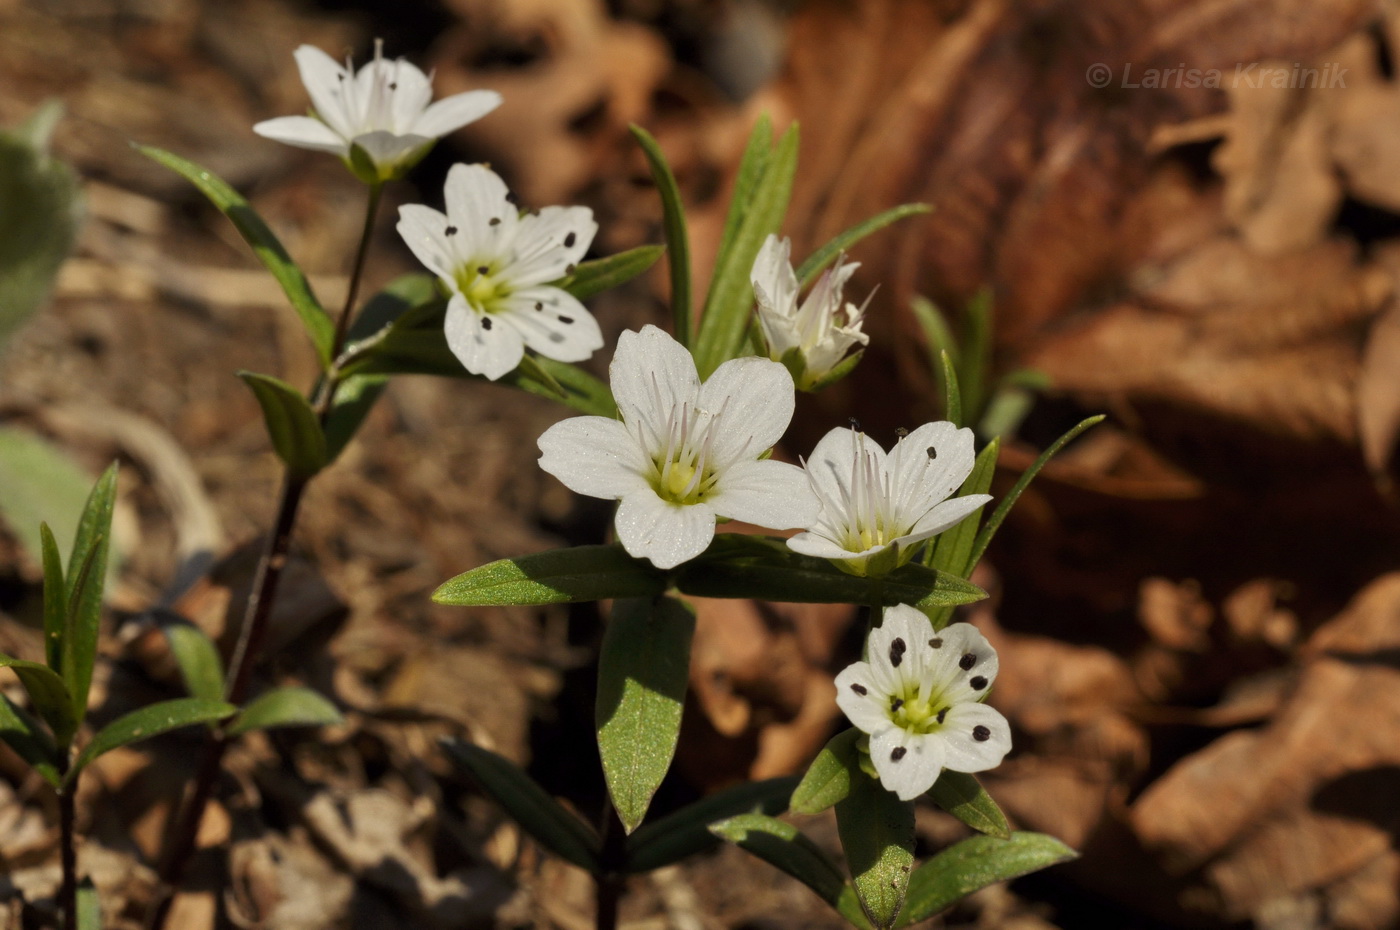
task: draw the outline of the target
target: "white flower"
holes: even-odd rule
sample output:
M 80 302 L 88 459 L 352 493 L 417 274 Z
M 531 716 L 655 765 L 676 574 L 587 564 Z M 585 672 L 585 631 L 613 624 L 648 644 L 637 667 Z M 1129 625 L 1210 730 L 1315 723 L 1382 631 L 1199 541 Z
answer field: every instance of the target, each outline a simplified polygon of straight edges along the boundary
M 573 295 L 548 283 L 569 275 L 589 248 L 598 227 L 586 207 L 547 207 L 536 213 L 521 214 L 509 200 L 505 183 L 486 166 L 458 164 L 450 169 L 445 188 L 446 214 L 422 205 L 402 205 L 397 230 L 418 259 L 444 282 L 450 294 L 444 329 L 450 349 L 469 371 L 495 381 L 518 366 L 527 347 L 548 358 L 568 362 L 584 360 L 604 344 L 596 320 Z
M 787 369 L 766 359 L 743 358 L 726 361 L 702 385 L 690 353 L 664 331 L 648 324 L 639 333 L 623 332 L 610 368 L 611 386 L 621 420 L 592 416 L 570 418 L 553 426 L 539 438 L 540 466 L 578 494 L 620 501 L 615 522 L 617 537 L 629 554 L 667 570 L 702 553 L 712 540 L 717 517 L 728 517 L 775 529 L 798 527 L 815 518 L 817 506 L 799 467 L 760 458 L 783 434 L 794 411 L 794 389 Z
M 820 440 L 805 465 L 807 477 L 821 504 L 821 513 L 808 530 L 789 539 L 788 546 L 799 553 L 837 561 L 838 566 L 857 575 L 881 575 L 912 559 L 917 544 L 957 524 L 991 499 L 986 493 L 949 498 L 969 476 L 975 462 L 972 430 L 944 422 L 928 423 L 899 440 L 889 454 L 856 429 L 834 428 Z
M 488 114 L 502 103 L 500 94 L 484 89 L 455 95 L 431 104 L 432 92 L 430 78 L 415 66 L 401 59 L 386 61 L 382 56 L 382 42 L 376 39 L 374 59 L 355 72 L 349 62 L 343 67 L 318 48 L 302 45 L 294 53 L 301 77 L 314 106 L 314 116 L 287 116 L 261 122 L 253 126 L 255 133 L 293 146 L 336 154 L 350 163 L 352 144 L 361 147 L 372 160 L 378 176 L 364 180 L 387 180 L 399 176 L 419 160 L 439 138 Z
M 999 711 L 980 703 L 997 676 L 998 657 L 988 642 L 972 624 L 955 622 L 936 634 L 926 616 L 912 606 L 900 605 L 885 609 L 883 625 L 870 633 L 867 646 L 869 659 L 847 667 L 836 677 L 837 704 L 856 727 L 869 734 L 869 755 L 882 784 L 904 801 L 912 800 L 932 788 L 942 769 L 971 773 L 985 771 L 998 765 L 1011 748 L 1009 724 Z
M 818 387 L 854 344 L 868 345 L 868 336 L 860 330 L 865 307 L 843 302 L 843 287 L 859 265 L 839 259 L 834 267 L 821 275 L 799 308 L 797 300 L 799 285 L 790 260 L 790 240 L 769 234 L 756 258 L 751 275 L 760 326 L 770 359 L 785 363 L 793 373 L 798 387 L 806 391 Z

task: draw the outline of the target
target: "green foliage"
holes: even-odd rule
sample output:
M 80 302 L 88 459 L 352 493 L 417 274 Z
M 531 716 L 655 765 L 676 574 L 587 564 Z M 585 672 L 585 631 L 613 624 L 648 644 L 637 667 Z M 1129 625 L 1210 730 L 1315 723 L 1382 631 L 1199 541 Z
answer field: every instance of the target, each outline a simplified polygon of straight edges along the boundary
M 945 419 L 959 427 L 963 427 L 964 423 L 961 393 L 958 376 L 955 370 L 949 353 L 943 349 L 939 354 L 944 382 Z
M 87 699 L 96 655 L 100 615 L 111 534 L 111 524 L 116 494 L 117 466 L 114 462 L 94 485 L 79 519 L 65 577 L 67 612 L 60 651 L 62 662 L 60 672 L 71 697 L 75 720 L 81 721 L 86 711 Z
M 601 292 L 621 285 L 646 272 L 667 250 L 667 246 L 657 245 L 644 245 L 599 259 L 583 262 L 578 265 L 573 274 L 554 284 L 581 301 Z
M 61 670 L 64 635 L 68 619 L 68 600 L 61 559 L 56 541 L 47 524 L 40 522 L 40 542 L 42 553 L 44 634 L 46 662 L 50 669 Z
M 78 884 L 76 897 L 77 905 L 77 930 L 102 930 L 100 898 L 96 888 L 90 879 L 85 879 Z
M 971 893 L 994 883 L 1009 880 L 1077 857 L 1077 853 L 1058 840 L 1042 834 L 1018 832 L 1003 840 L 988 836 L 977 836 L 964 840 L 941 852 L 915 870 L 910 877 L 906 907 L 897 925 L 903 927 L 931 917 Z
M 69 690 L 60 676 L 45 665 L 0 654 L 0 668 L 11 668 L 24 687 L 36 711 L 52 731 L 56 743 L 61 747 L 66 747 L 71 743 L 80 720 L 74 716 L 73 703 Z
M 932 800 L 941 808 L 974 830 L 1003 840 L 1011 838 L 1011 830 L 1005 816 L 974 775 L 945 769 L 940 774 L 929 794 Z
M 282 687 L 267 691 L 245 705 L 225 729 L 228 736 L 236 736 L 251 731 L 285 727 L 334 725 L 343 722 L 343 717 L 333 703 L 316 691 L 303 687 Z
M 191 697 L 158 702 L 123 715 L 97 732 L 78 755 L 65 777 L 65 785 L 71 785 L 85 766 L 106 752 L 142 741 L 185 726 L 216 723 L 236 714 L 238 707 L 224 702 Z
M 186 621 L 166 623 L 162 628 L 187 690 L 191 696 L 211 700 L 222 700 L 225 688 L 225 680 L 222 659 L 215 644 L 201 629 Z
M 61 782 L 59 771 L 60 754 L 50 733 L 34 718 L 4 695 L 0 693 L 0 738 L 22 759 L 52 786 L 57 787 Z
M 629 597 L 645 597 L 660 594 L 665 590 L 666 576 L 648 562 L 629 557 L 619 543 L 554 550 L 490 563 L 459 575 L 441 585 L 432 596 L 436 603 L 464 606 L 493 606 L 565 603 Z
M 985 505 L 971 513 L 962 521 L 931 540 L 925 550 L 925 563 L 938 571 L 964 578 L 969 576 L 975 563 L 971 561 L 972 551 Z M 1000 440 L 993 439 L 978 455 L 972 470 L 958 492 L 958 496 L 987 493 L 990 489 L 999 452 Z M 940 607 L 927 612 L 934 629 L 942 630 L 952 618 L 952 607 Z
M 839 733 L 826 744 L 813 761 L 792 795 L 790 805 L 794 812 L 804 814 L 816 814 L 836 804 L 849 795 L 853 780 L 868 778 L 860 769 L 858 743 L 864 734 L 858 729 L 852 728 Z
M 465 769 L 481 790 L 504 809 L 520 827 L 546 849 L 594 874 L 600 874 L 601 844 L 596 833 L 552 798 L 522 770 L 497 754 L 459 740 L 447 740 L 442 743 L 450 757 Z
M 932 206 L 920 203 L 909 203 L 891 208 L 844 231 L 816 251 L 795 270 L 801 288 L 811 284 L 826 267 L 864 238 L 904 218 L 932 212 Z
M 266 427 L 274 449 L 294 479 L 303 481 L 312 477 L 328 463 L 327 441 L 318 417 L 304 396 L 293 387 L 274 377 L 241 370 L 238 375 L 252 391 L 262 411 Z
M 680 193 L 673 174 L 657 142 L 647 131 L 633 124 L 630 131 L 643 151 L 662 202 L 664 234 L 669 252 L 672 312 L 674 336 L 683 346 L 690 346 L 693 331 L 690 258 L 687 227 Z
M 844 878 L 823 851 L 791 824 L 760 814 L 744 814 L 711 824 L 710 828 L 716 835 L 739 846 L 801 882 L 835 908 L 846 886 Z
M 686 603 L 663 596 L 656 599 L 627 598 L 616 602 L 606 629 L 599 662 L 595 724 L 604 774 L 617 814 L 628 834 L 637 828 L 645 816 L 650 801 L 669 768 L 677 742 L 688 679 L 690 647 L 695 625 L 694 612 Z
M 323 428 L 328 463 L 336 460 L 362 424 L 375 404 L 388 386 L 389 377 L 384 375 L 355 375 L 343 379 L 336 385 L 334 397 Z
M 71 540 L 92 480 L 64 451 L 44 438 L 18 427 L 0 426 L 0 513 L 22 547 L 36 561 L 42 558 L 42 546 L 37 527 L 45 521 L 53 528 L 55 537 L 67 545 Z
M 712 848 L 720 840 L 709 828 L 716 821 L 750 812 L 775 816 L 785 811 L 797 779 L 790 776 L 740 784 L 704 798 L 671 814 L 640 827 L 627 838 L 624 872 L 643 873 L 674 863 Z
M 849 794 L 836 805 L 837 824 L 842 846 L 861 907 L 872 925 L 879 930 L 892 928 L 903 905 L 912 867 L 915 838 L 913 802 L 901 801 L 872 778 L 854 780 Z
M 178 173 L 192 183 L 231 221 L 258 258 L 278 282 L 298 315 L 324 367 L 330 365 L 335 335 L 335 324 L 316 298 L 306 277 L 285 250 L 280 241 L 247 201 L 222 179 L 206 169 L 171 153 L 157 148 L 137 145 L 137 151 Z

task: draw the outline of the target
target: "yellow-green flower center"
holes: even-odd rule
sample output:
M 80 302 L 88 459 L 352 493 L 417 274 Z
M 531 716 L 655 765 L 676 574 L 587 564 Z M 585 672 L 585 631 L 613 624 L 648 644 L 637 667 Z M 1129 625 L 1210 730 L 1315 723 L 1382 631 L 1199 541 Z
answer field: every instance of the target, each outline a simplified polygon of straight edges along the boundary
M 488 313 L 497 311 L 496 304 L 511 294 L 511 289 L 506 282 L 499 280 L 496 276 L 497 270 L 492 263 L 480 262 L 471 262 L 457 270 L 456 277 L 459 292 L 473 307 Z
M 918 685 L 891 696 L 889 714 L 891 721 L 897 726 L 909 732 L 920 734 L 927 734 L 940 729 L 949 706 L 943 699 L 941 694 L 933 694 L 926 700 L 920 700 Z

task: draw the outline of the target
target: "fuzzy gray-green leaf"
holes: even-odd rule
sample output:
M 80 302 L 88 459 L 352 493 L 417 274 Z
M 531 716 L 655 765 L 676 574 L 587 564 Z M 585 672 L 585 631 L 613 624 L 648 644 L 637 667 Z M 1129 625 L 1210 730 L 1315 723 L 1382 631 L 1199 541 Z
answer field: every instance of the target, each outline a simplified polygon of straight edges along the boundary
M 619 544 L 558 549 L 489 563 L 461 574 L 442 584 L 433 595 L 434 602 L 460 606 L 537 605 L 656 595 L 665 591 L 666 577 L 647 562 L 629 557 Z
M 910 879 L 906 906 L 897 926 L 906 926 L 933 916 L 975 891 L 1000 881 L 1009 880 L 1078 857 L 1076 852 L 1055 838 L 1038 833 L 1016 832 L 1005 840 L 987 836 L 972 837 L 944 850 L 915 870 Z
M 222 700 L 225 684 L 222 661 L 216 645 L 201 629 L 188 622 L 178 621 L 164 625 L 163 631 L 190 696 L 210 700 Z
M 974 775 L 945 769 L 939 775 L 928 796 L 941 808 L 978 832 L 1004 840 L 1011 837 L 1010 826 L 1003 812 Z
M 912 867 L 915 839 L 913 802 L 902 801 L 872 778 L 854 779 L 850 793 L 836 805 L 838 831 L 856 892 L 866 916 L 877 930 L 886 930 L 893 927 L 903 905 Z
M 238 375 L 252 391 L 263 413 L 266 428 L 275 451 L 295 478 L 305 480 L 313 476 L 328 463 L 328 452 L 326 438 L 319 419 L 304 396 L 294 388 L 277 378 L 241 370 Z
M 65 778 L 65 783 L 71 783 L 85 766 L 101 755 L 111 750 L 139 742 L 185 726 L 216 723 L 233 715 L 238 709 L 234 704 L 191 697 L 165 701 L 149 705 L 118 718 L 97 732 L 79 754 Z
M 235 736 L 249 731 L 296 726 L 323 726 L 341 723 L 344 717 L 329 699 L 314 690 L 304 687 L 282 687 L 267 691 L 245 705 L 225 729 L 229 736 Z
M 794 775 L 755 782 L 742 783 L 704 798 L 653 822 L 645 824 L 628 837 L 625 871 L 629 873 L 643 873 L 674 863 L 711 848 L 720 841 L 709 828 L 715 821 L 747 813 L 759 813 L 775 817 L 785 811 L 797 780 Z
M 663 245 L 643 245 L 602 258 L 580 263 L 571 275 L 553 285 L 566 291 L 576 298 L 582 300 L 601 292 L 621 285 L 646 272 L 668 249 Z
M 49 727 L 58 746 L 65 747 L 70 743 L 77 729 L 78 721 L 73 709 L 73 701 L 63 679 L 45 665 L 0 654 L 0 668 L 11 668 L 20 680 L 30 698 L 35 710 Z
M 860 770 L 857 743 L 863 734 L 859 729 L 852 728 L 839 733 L 828 742 L 809 766 L 801 781 L 792 794 L 790 805 L 794 812 L 804 814 L 816 814 L 838 803 L 850 793 L 853 778 L 867 778 Z
M 715 834 L 757 856 L 804 884 L 830 905 L 836 907 L 845 884 L 843 877 L 823 851 L 791 824 L 761 814 L 744 814 L 714 823 L 710 828 Z
M 59 754 L 52 737 L 34 718 L 4 695 L 0 693 L 0 738 L 18 755 L 55 788 L 61 781 L 58 771 Z

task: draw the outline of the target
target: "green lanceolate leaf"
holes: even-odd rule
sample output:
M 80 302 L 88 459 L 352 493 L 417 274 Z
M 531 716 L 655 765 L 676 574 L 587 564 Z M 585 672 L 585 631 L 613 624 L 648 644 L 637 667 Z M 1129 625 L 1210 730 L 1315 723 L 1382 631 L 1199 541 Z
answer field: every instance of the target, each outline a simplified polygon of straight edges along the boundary
M 40 533 L 44 584 L 43 589 L 44 631 L 46 662 L 50 668 L 62 675 L 62 653 L 68 613 L 67 594 L 61 559 L 56 542 L 47 523 L 40 523 Z
M 239 370 L 238 375 L 252 391 L 262 410 L 266 427 L 274 449 L 295 479 L 308 480 L 328 463 L 327 441 L 319 420 L 304 396 L 285 382 L 270 376 Z
M 79 520 L 67 567 L 67 615 L 62 642 L 62 677 L 71 697 L 75 719 L 80 722 L 86 711 L 87 700 L 96 653 L 101 609 L 110 545 L 112 515 L 116 499 L 117 464 L 113 463 L 97 481 L 88 497 Z
M 721 363 L 737 356 L 747 335 L 752 308 L 752 289 L 750 278 L 753 263 L 766 237 L 780 229 L 790 197 L 797 163 L 798 131 L 795 122 L 783 135 L 754 188 L 750 204 L 738 226 L 730 245 L 715 268 L 693 352 L 700 376 L 706 379 Z
M 122 716 L 98 731 L 79 754 L 65 778 L 65 783 L 71 784 L 84 767 L 103 754 L 114 749 L 136 743 L 186 726 L 217 723 L 235 714 L 239 708 L 226 702 L 190 697 L 158 702 Z
M 84 879 L 78 886 L 76 895 L 77 911 L 76 925 L 78 930 L 102 930 L 102 919 L 99 893 L 90 879 Z
M 844 231 L 810 256 L 796 271 L 800 287 L 805 287 L 812 283 L 822 271 L 841 254 L 869 235 L 906 217 L 932 212 L 932 206 L 920 203 L 910 203 L 891 208 Z
M 823 851 L 791 824 L 760 814 L 744 814 L 712 824 L 710 828 L 716 835 L 739 846 L 801 882 L 832 906 L 836 906 L 846 885 L 840 873 Z
M 1085 419 L 1065 433 L 1040 455 L 1032 465 L 1025 471 L 998 505 L 976 536 L 968 562 L 968 574 L 976 566 L 1003 521 L 1022 493 L 1047 462 L 1069 442 L 1083 432 L 1103 421 L 1107 416 L 1098 415 Z
M 778 541 L 734 534 L 720 534 L 704 555 L 678 568 L 674 583 L 683 593 L 701 596 L 795 602 L 871 604 L 877 600 L 884 605 L 907 603 L 924 610 L 942 606 L 954 606 L 983 599 L 986 592 L 966 581 L 912 562 L 881 578 L 861 578 L 841 571 L 828 561 L 797 554 Z
M 644 820 L 650 801 L 669 768 L 677 741 L 688 679 L 690 646 L 696 624 L 692 607 L 674 598 L 663 597 L 655 599 L 630 598 L 617 601 L 608 622 L 600 656 L 595 722 L 604 776 L 618 817 L 629 834 Z
M 11 668 L 20 680 L 30 698 L 35 710 L 52 731 L 56 743 L 60 746 L 67 746 L 71 741 L 78 725 L 73 709 L 73 702 L 62 678 L 45 665 L 0 654 L 0 668 Z
M 971 573 L 970 557 L 980 521 L 980 516 L 984 508 L 978 508 L 962 521 L 935 538 L 926 550 L 925 559 L 935 570 L 964 578 Z M 999 451 L 1000 440 L 994 439 L 978 454 L 973 469 L 959 491 L 958 496 L 987 493 L 990 488 Z M 926 612 L 935 631 L 943 629 L 952 618 L 953 607 L 940 607 Z
M 940 358 L 943 376 L 945 409 L 945 419 L 960 427 L 964 425 L 961 395 L 958 376 L 949 354 L 946 350 L 940 353 Z
M 801 814 L 816 814 L 838 803 L 850 793 L 853 779 L 868 778 L 860 769 L 857 744 L 863 733 L 853 727 L 833 737 L 817 755 L 791 796 L 791 810 Z
M 876 930 L 885 930 L 893 926 L 903 905 L 912 867 L 915 838 L 913 802 L 901 801 L 872 778 L 855 779 L 848 795 L 836 805 L 837 823 L 843 849 L 863 911 Z
M 202 630 L 188 622 L 182 620 L 167 623 L 162 628 L 187 690 L 191 696 L 208 700 L 221 700 L 224 694 L 225 682 L 222 660 L 215 644 Z
M 0 426 L 0 515 L 25 551 L 37 561 L 42 559 L 42 544 L 37 528 L 41 522 L 48 522 L 56 538 L 66 545 L 71 541 L 85 500 L 90 491 L 92 480 L 63 450 L 46 439 L 20 427 Z
M 1018 832 L 1003 840 L 983 835 L 966 839 L 943 851 L 919 867 L 910 878 L 906 907 L 897 926 L 906 926 L 928 918 L 952 905 L 965 896 L 994 883 L 1012 879 L 1077 857 L 1077 853 L 1055 838 L 1036 833 Z
M 422 273 L 409 273 L 395 278 L 367 301 L 346 332 L 345 348 L 337 362 L 338 367 L 343 366 L 347 356 L 353 356 L 356 344 L 371 339 L 395 325 L 416 325 L 416 321 L 435 312 L 440 323 L 444 299 L 436 276 Z
M 643 873 L 677 862 L 710 849 L 720 841 L 708 827 L 716 821 L 747 813 L 759 813 L 775 817 L 785 811 L 797 779 L 793 776 L 740 784 L 705 798 L 638 829 L 627 838 L 624 872 Z
M 668 251 L 674 336 L 682 345 L 690 346 L 693 333 L 690 254 L 684 209 L 674 176 L 657 142 L 647 131 L 633 124 L 629 129 L 643 151 L 662 202 L 663 212 L 663 228 Z
M 338 458 L 360 427 L 388 385 L 390 377 L 383 375 L 355 375 L 343 379 L 336 387 L 333 401 L 324 426 L 327 462 L 331 462 Z
M 554 284 L 578 299 L 582 300 L 623 284 L 644 273 L 668 250 L 664 245 L 644 245 L 604 258 L 580 263 L 571 275 Z
M 944 769 L 940 774 L 929 794 L 930 798 L 941 808 L 978 832 L 1004 840 L 1010 838 L 1011 834 L 1009 823 L 997 804 L 973 775 Z
M 911 302 L 911 308 L 922 330 L 929 348 L 929 357 L 933 368 L 940 367 L 940 354 L 945 351 L 950 355 L 956 369 L 961 357 L 959 348 L 947 321 L 943 314 L 931 301 L 921 296 L 915 296 Z
M 267 691 L 247 704 L 229 724 L 226 729 L 227 735 L 234 736 L 251 731 L 294 726 L 326 726 L 343 722 L 343 717 L 333 703 L 320 693 L 306 687 L 283 687 Z
M 600 840 L 591 829 L 552 798 L 521 769 L 497 754 L 459 740 L 444 740 L 443 745 L 449 756 L 466 770 L 483 792 L 503 808 L 517 824 L 545 848 L 564 859 L 594 874 L 600 871 Z
M 962 390 L 962 405 L 968 422 L 975 424 L 980 419 L 987 383 L 990 377 L 991 359 L 991 332 L 992 292 L 990 287 L 982 286 L 967 304 L 964 344 L 959 373 Z
M 137 150 L 188 179 L 222 212 L 228 217 L 262 263 L 279 283 L 299 317 L 324 367 L 330 364 L 335 334 L 334 323 L 316 298 L 306 277 L 286 252 L 280 241 L 246 200 L 224 181 L 206 169 L 161 149 L 137 145 Z
M 30 715 L 4 695 L 0 693 L 0 738 L 18 755 L 55 788 L 61 781 L 58 769 L 60 757 L 51 735 Z
M 560 549 L 489 563 L 459 575 L 440 586 L 433 596 L 434 602 L 460 606 L 538 605 L 657 595 L 665 590 L 667 576 L 647 562 L 629 557 L 619 544 Z
M 736 175 L 734 188 L 716 256 L 716 266 L 726 261 L 742 223 L 750 208 L 756 187 L 763 177 L 772 155 L 772 122 L 766 113 L 759 117 L 752 129 Z

